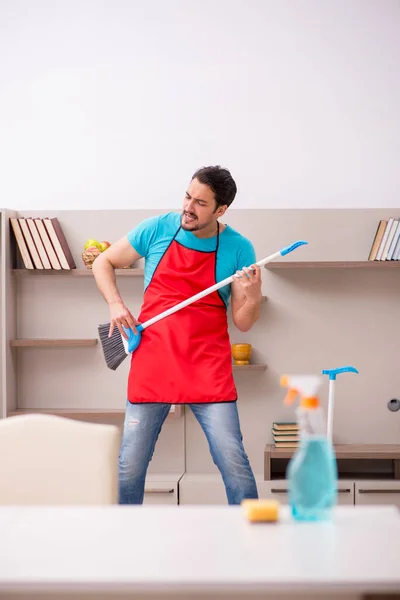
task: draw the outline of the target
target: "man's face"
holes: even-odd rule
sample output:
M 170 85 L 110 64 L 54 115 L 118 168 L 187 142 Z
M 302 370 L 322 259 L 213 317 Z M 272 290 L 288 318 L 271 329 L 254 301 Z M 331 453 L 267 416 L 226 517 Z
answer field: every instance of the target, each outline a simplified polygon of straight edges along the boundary
M 185 196 L 181 221 L 181 225 L 183 229 L 192 232 L 201 230 L 216 223 L 216 220 L 225 212 L 226 207 L 217 207 L 214 194 L 210 187 L 204 184 L 200 183 L 197 179 L 193 179 L 190 183 Z

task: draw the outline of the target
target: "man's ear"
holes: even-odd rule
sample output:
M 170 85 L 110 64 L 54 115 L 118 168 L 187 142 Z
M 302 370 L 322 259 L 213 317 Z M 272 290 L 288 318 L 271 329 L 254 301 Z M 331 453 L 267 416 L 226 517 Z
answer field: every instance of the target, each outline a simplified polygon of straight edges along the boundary
M 228 207 L 228 205 L 221 205 L 219 206 L 218 206 L 215 212 L 215 213 L 217 217 L 218 218 L 224 215 Z

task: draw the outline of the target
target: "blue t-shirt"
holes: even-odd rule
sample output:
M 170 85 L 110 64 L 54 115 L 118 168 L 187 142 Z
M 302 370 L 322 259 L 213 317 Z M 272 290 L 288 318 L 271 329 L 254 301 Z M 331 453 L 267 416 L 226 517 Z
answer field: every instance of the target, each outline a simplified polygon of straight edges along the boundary
M 146 289 L 161 258 L 174 237 L 180 225 L 181 219 L 181 213 L 169 213 L 144 220 L 134 229 L 127 234 L 128 240 L 139 255 L 145 258 L 144 288 Z M 255 263 L 256 259 L 254 248 L 250 241 L 228 225 L 219 235 L 219 245 L 217 255 L 217 261 L 216 276 L 217 282 L 221 281 L 234 274 L 237 270 Z M 217 236 L 206 238 L 198 238 L 194 233 L 180 229 L 175 239 L 182 245 L 190 249 L 209 252 L 216 250 Z M 227 307 L 230 295 L 230 284 L 218 290 Z

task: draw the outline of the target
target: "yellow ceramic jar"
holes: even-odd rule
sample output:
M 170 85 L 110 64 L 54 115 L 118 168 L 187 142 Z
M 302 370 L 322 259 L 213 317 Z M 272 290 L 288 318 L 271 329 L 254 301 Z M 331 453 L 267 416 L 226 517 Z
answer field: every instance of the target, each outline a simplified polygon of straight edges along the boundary
M 235 365 L 249 365 L 250 361 L 252 350 L 251 344 L 243 343 L 238 343 L 236 344 L 232 344 L 232 355 Z

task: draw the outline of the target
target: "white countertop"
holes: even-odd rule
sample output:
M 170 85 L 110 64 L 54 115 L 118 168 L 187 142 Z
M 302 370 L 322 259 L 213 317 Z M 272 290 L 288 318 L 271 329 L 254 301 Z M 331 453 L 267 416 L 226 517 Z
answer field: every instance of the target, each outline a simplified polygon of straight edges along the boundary
M 289 591 L 341 591 L 362 592 L 400 590 L 400 512 L 393 506 L 336 507 L 332 523 L 296 523 L 291 520 L 287 507 L 282 507 L 281 520 L 276 524 L 251 524 L 245 520 L 240 507 L 216 506 L 113 506 L 108 507 L 0 507 L 0 592 L 29 589 L 34 590 L 128 590 L 134 593 L 146 590 L 161 594 L 177 590 L 206 590 Z

